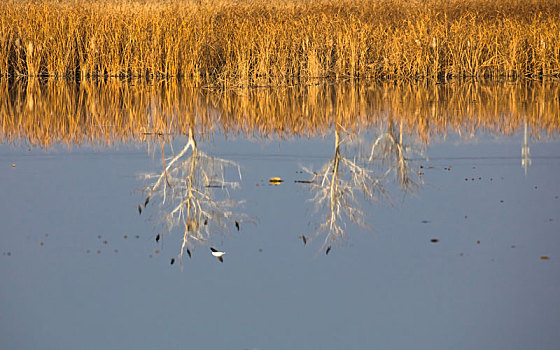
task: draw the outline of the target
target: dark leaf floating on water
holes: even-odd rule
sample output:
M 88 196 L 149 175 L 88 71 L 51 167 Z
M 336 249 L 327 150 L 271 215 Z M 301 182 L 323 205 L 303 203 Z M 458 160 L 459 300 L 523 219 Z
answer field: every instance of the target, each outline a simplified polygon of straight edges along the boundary
M 175 261 L 175 259 L 173 258 L 171 258 L 170 264 L 173 265 Z
M 307 242 L 307 238 L 303 235 L 300 235 L 299 238 L 302 239 L 302 240 L 304 244 L 305 246 Z
M 422 220 L 421 223 L 427 224 L 425 223 L 430 223 L 430 221 L 428 220 Z
M 191 252 L 187 247 L 187 253 L 189 257 L 190 259 L 191 257 Z
M 240 225 L 238 221 L 236 219 L 235 224 L 237 231 L 241 230 L 240 229 Z
M 160 235 L 159 234 L 157 235 L 155 240 L 157 241 L 155 242 L 159 242 L 160 238 Z
M 331 246 L 330 246 L 328 247 L 327 247 L 326 251 L 326 255 L 328 255 L 331 250 Z
M 432 239 L 431 240 L 432 243 L 436 243 L 439 242 L 439 239 L 434 239 L 436 238 Z
M 145 208 L 147 206 L 150 200 L 150 197 L 148 196 L 145 201 L 144 206 Z
M 204 225 L 207 225 L 208 224 L 208 220 L 206 218 L 204 221 Z
M 541 256 L 540 259 L 543 260 L 549 260 L 549 257 L 547 256 Z
M 138 205 L 138 210 L 140 216 L 142 213 L 142 209 L 141 205 Z

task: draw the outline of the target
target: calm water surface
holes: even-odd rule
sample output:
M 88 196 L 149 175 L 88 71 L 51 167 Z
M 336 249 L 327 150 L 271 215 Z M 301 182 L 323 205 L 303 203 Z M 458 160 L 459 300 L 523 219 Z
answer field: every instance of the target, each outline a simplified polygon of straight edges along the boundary
M 215 349 L 353 349 L 361 347 L 392 349 L 554 349 L 560 347 L 560 198 L 559 85 L 555 83 L 459 83 L 444 85 L 328 85 L 242 91 L 216 91 L 183 87 L 179 84 L 87 83 L 77 86 L 59 82 L 1 83 L 0 208 L 0 348 L 5 349 Z M 210 246 L 226 252 L 222 263 L 210 254 Z M 275 176 L 284 181 L 276 185 L 268 181 Z

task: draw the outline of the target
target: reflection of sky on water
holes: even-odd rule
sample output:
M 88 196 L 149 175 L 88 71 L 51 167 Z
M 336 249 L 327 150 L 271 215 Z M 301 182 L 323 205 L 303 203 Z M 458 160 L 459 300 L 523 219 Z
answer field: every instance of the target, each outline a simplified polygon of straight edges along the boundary
M 557 141 L 531 144 L 532 163 L 525 177 L 521 162 L 522 134 L 498 140 L 481 136 L 476 143 L 465 144 L 449 134 L 446 141 L 432 143 L 427 150 L 428 161 L 422 161 L 425 185 L 417 192 L 404 198 L 393 188 L 393 207 L 381 202 L 363 205 L 373 231 L 347 225 L 348 240 L 325 257 L 317 240 L 304 246 L 298 236 L 315 230 L 314 211 L 306 185 L 293 183 L 306 175 L 297 173 L 303 164 L 318 168 L 332 157 L 333 139 L 296 139 L 259 144 L 241 139 L 225 140 L 217 134 L 213 143 L 199 142 L 205 152 L 240 163 L 243 174 L 242 189 L 232 194 L 247 200 L 245 212 L 259 220 L 254 224 L 242 225 L 241 230 L 214 236 L 217 247 L 228 252 L 222 265 L 212 257 L 206 246 L 195 246 L 192 259 L 184 258 L 183 266 L 168 264 L 179 251 L 181 234 L 168 235 L 157 245 L 152 223 L 146 221 L 150 207 L 139 217 L 136 207 L 144 198 L 133 191 L 142 185 L 136 174 L 161 170 L 161 159 L 150 157 L 142 147 L 119 146 L 117 151 L 58 147 L 50 153 L 0 146 L 2 197 L 0 204 L 1 232 L 0 342 L 5 349 L 57 348 L 114 349 L 132 348 L 323 349 L 357 348 L 367 344 L 378 348 L 487 349 L 555 348 L 560 342 L 557 332 L 560 316 L 557 297 L 560 293 L 559 266 L 560 155 Z M 267 180 L 274 175 L 286 180 L 279 186 L 269 186 Z M 542 255 L 551 256 L 549 261 L 539 260 Z

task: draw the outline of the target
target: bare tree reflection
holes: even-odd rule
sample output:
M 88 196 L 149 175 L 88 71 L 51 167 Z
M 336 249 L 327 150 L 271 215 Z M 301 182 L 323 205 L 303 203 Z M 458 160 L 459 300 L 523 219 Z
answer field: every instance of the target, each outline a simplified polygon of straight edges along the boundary
M 345 231 L 347 223 L 352 223 L 362 227 L 367 227 L 365 214 L 361 204 L 362 200 L 367 201 L 382 200 L 392 202 L 386 184 L 389 175 L 394 172 L 399 186 L 405 193 L 411 193 L 417 190 L 422 183 L 422 179 L 411 165 L 411 154 L 423 154 L 412 146 L 404 144 L 403 140 L 402 123 L 398 135 L 390 120 L 386 132 L 380 134 L 370 146 L 364 146 L 364 141 L 345 131 L 338 122 L 335 127 L 335 141 L 334 156 L 316 172 L 303 168 L 313 177 L 310 182 L 311 190 L 315 194 L 311 200 L 316 204 L 316 211 L 326 210 L 327 214 L 322 219 L 314 237 L 326 235 L 321 248 L 328 254 L 333 244 L 345 239 L 346 235 Z M 369 156 L 364 157 L 359 153 L 362 148 L 370 149 Z M 344 154 L 354 154 L 353 159 Z
M 372 145 L 369 160 L 371 162 L 380 162 L 382 167 L 386 168 L 386 175 L 394 172 L 396 181 L 401 188 L 406 193 L 411 193 L 417 190 L 422 183 L 422 180 L 418 173 L 410 167 L 410 160 L 415 154 L 423 157 L 423 153 L 414 147 L 403 143 L 403 124 L 400 120 L 398 134 L 396 131 L 392 120 L 389 118 L 387 131 L 378 136 Z
M 388 195 L 382 183 L 381 178 L 376 176 L 372 170 L 367 168 L 367 164 L 360 164 L 360 158 L 349 158 L 343 155 L 343 145 L 351 140 L 351 135 L 342 130 L 341 126 L 337 123 L 335 127 L 335 141 L 334 156 L 316 172 L 303 168 L 314 177 L 310 183 L 311 189 L 315 194 L 312 200 L 316 205 L 316 210 L 327 209 L 327 212 L 314 236 L 326 235 L 322 247 L 328 254 L 332 244 L 346 238 L 345 229 L 347 220 L 360 226 L 367 226 L 364 219 L 365 215 L 360 202 L 360 192 L 365 200 L 375 200 L 379 198 L 384 198 L 388 200 Z M 344 133 L 344 137 L 340 136 Z
M 211 156 L 198 149 L 194 134 L 194 129 L 190 128 L 187 143 L 183 149 L 175 155 L 166 159 L 162 151 L 163 170 L 156 174 L 148 174 L 143 177 L 150 183 L 142 189 L 147 196 L 144 203 L 144 208 L 156 198 L 160 199 L 161 216 L 159 218 L 163 227 L 163 232 L 169 232 L 180 226 L 184 234 L 179 257 L 182 258 L 185 249 L 189 256 L 194 245 L 210 241 L 214 233 L 228 231 L 233 227 L 239 227 L 239 223 L 246 219 L 245 214 L 234 211 L 244 202 L 233 200 L 230 196 L 229 190 L 240 187 L 241 174 L 239 165 L 232 161 Z M 230 181 L 226 180 L 226 172 L 228 168 L 234 170 L 237 181 Z

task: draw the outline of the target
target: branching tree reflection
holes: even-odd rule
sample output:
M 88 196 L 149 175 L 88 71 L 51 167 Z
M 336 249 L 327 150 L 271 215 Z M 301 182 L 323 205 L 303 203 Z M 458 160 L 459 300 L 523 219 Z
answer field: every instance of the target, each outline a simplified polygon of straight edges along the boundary
M 350 140 L 351 135 L 344 132 L 338 122 L 335 127 L 335 141 L 334 156 L 317 173 L 305 168 L 305 170 L 313 176 L 311 183 L 311 189 L 315 194 L 311 201 L 315 202 L 317 211 L 326 208 L 328 212 L 321 222 L 314 236 L 326 235 L 322 246 L 328 253 L 332 244 L 341 240 L 345 239 L 345 221 L 348 220 L 360 226 L 367 226 L 359 197 L 360 192 L 365 200 L 375 200 L 381 197 L 388 199 L 388 195 L 382 183 L 380 178 L 376 177 L 372 170 L 367 168 L 367 164 L 360 164 L 359 159 L 352 159 L 344 156 L 341 147 Z M 343 131 L 345 138 L 341 138 Z
M 365 219 L 365 214 L 361 204 L 362 200 L 371 201 L 381 199 L 390 203 L 390 196 L 386 186 L 386 181 L 389 175 L 394 172 L 396 176 L 396 181 L 405 193 L 411 193 L 417 190 L 422 183 L 421 179 L 418 174 L 411 166 L 410 154 L 416 153 L 421 154 L 414 147 L 405 145 L 403 141 L 402 123 L 398 135 L 390 121 L 387 131 L 379 135 L 372 143 L 370 147 L 369 157 L 361 156 L 359 150 L 363 148 L 363 141 L 353 140 L 352 134 L 346 132 L 338 122 L 335 127 L 335 141 L 334 156 L 316 172 L 303 168 L 313 177 L 310 182 L 311 190 L 315 194 L 311 200 L 316 204 L 316 211 L 326 210 L 327 214 L 322 218 L 314 236 L 325 236 L 322 247 L 328 254 L 333 244 L 346 238 L 345 227 L 348 222 L 364 227 L 368 226 Z M 354 158 L 348 157 L 344 154 L 354 154 Z
M 422 152 L 412 146 L 403 144 L 403 126 L 402 121 L 400 122 L 398 135 L 395 129 L 393 121 L 389 119 L 387 131 L 379 136 L 374 142 L 371 148 L 369 159 L 370 162 L 380 162 L 382 167 L 386 168 L 387 175 L 394 171 L 396 181 L 405 193 L 410 193 L 416 191 L 422 183 L 422 179 L 418 175 L 418 173 L 411 168 L 409 163 L 414 154 L 423 156 Z
M 165 159 L 162 149 L 163 168 L 162 172 L 157 174 L 148 174 L 144 176 L 150 183 L 142 189 L 147 195 L 144 205 L 145 208 L 154 198 L 160 197 L 161 203 L 160 208 L 162 212 L 159 218 L 163 226 L 163 232 L 169 232 L 177 227 L 181 227 L 183 236 L 180 254 L 181 259 L 185 250 L 190 256 L 193 245 L 210 241 L 213 233 L 223 231 L 229 231 L 232 226 L 239 227 L 239 223 L 247 217 L 243 214 L 234 210 L 244 203 L 232 199 L 228 190 L 240 187 L 241 174 L 239 165 L 232 161 L 211 156 L 198 149 L 192 127 L 189 131 L 188 142 L 182 150 L 172 157 Z M 238 179 L 234 181 L 227 181 L 225 175 L 228 168 L 233 169 Z

